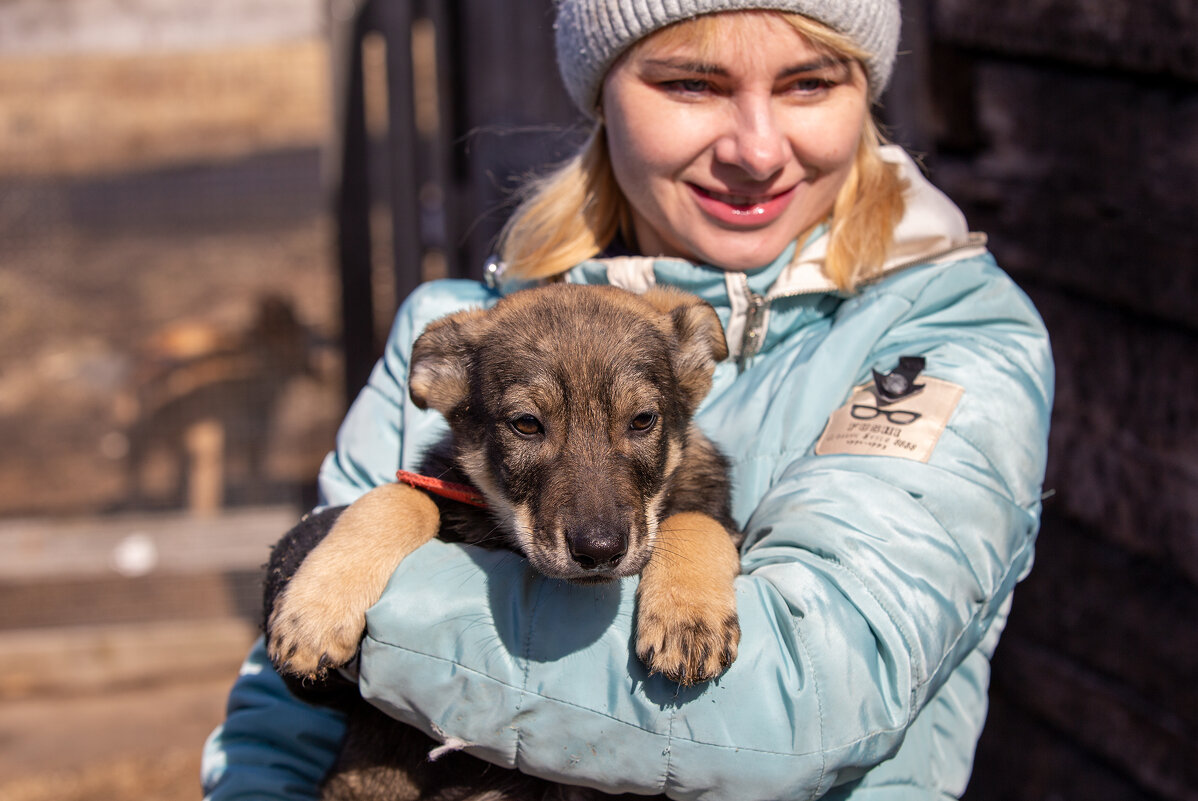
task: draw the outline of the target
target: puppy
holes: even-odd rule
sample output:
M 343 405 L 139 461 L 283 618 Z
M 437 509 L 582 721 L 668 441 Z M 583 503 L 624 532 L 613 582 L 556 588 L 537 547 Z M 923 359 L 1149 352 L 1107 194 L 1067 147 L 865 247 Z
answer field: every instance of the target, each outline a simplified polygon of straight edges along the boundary
M 615 288 L 555 284 L 511 294 L 489 309 L 460 312 L 431 324 L 413 345 L 408 388 L 414 404 L 443 414 L 450 434 L 426 456 L 421 473 L 476 489 L 486 508 L 429 494 L 404 483 L 379 486 L 348 507 L 309 516 L 277 545 L 268 566 L 265 627 L 269 654 L 279 671 L 298 690 L 353 709 L 341 757 L 324 785 L 325 799 L 591 798 L 601 793 L 553 784 L 491 766 L 460 752 L 431 763 L 426 756 L 436 742 L 372 709 L 330 672 L 354 659 L 366 618 L 401 559 L 432 537 L 515 549 L 542 575 L 584 584 L 638 575 L 635 648 L 649 670 L 687 685 L 716 677 L 735 659 L 739 637 L 732 580 L 739 571 L 739 536 L 731 519 L 726 460 L 691 421 L 696 408 L 710 389 L 714 365 L 728 354 L 715 309 L 691 295 L 660 287 L 639 295 Z

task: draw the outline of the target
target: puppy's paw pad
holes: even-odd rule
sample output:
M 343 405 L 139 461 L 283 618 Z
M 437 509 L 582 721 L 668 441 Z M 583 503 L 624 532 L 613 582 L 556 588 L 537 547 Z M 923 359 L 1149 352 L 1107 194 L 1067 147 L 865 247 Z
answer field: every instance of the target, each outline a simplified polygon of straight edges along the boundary
M 684 615 L 676 611 L 667 618 L 651 613 L 642 612 L 638 617 L 636 648 L 638 656 L 652 673 L 660 673 L 672 680 L 686 686 L 718 677 L 736 658 L 740 636 L 739 624 L 735 613 L 721 617 L 706 618 L 702 615 Z
M 364 627 L 364 614 L 328 606 L 313 605 L 296 612 L 294 603 L 289 602 L 288 593 L 283 593 L 267 624 L 267 647 L 268 655 L 279 672 L 304 679 L 323 680 L 329 672 L 350 662 L 355 656 Z

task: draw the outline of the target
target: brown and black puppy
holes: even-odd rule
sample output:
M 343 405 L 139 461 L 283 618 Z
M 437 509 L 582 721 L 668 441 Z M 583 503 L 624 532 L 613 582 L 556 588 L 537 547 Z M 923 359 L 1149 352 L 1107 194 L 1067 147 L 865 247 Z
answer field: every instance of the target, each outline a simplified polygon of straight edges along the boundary
M 266 631 L 269 654 L 282 674 L 300 685 L 325 686 L 330 670 L 352 661 L 364 628 L 364 616 L 403 557 L 432 537 L 512 548 L 527 557 L 532 567 L 547 576 L 586 584 L 640 574 L 636 615 L 636 652 L 650 670 L 687 684 L 714 678 L 735 658 L 739 637 L 732 582 L 740 567 L 724 458 L 691 422 L 694 411 L 710 388 L 714 365 L 728 354 L 716 311 L 696 297 L 660 287 L 639 295 L 615 288 L 554 284 L 509 295 L 490 309 L 461 312 L 431 324 L 413 345 L 408 391 L 418 407 L 438 410 L 449 423 L 450 436 L 427 456 L 422 472 L 475 487 L 486 498 L 486 509 L 432 497 L 403 483 L 375 488 L 349 507 L 310 517 L 277 545 L 268 570 Z M 433 764 L 426 760 L 429 738 L 368 709 L 357 709 L 339 765 L 326 784 L 325 798 L 470 798 L 496 792 L 487 798 L 564 798 L 591 791 L 559 787 L 491 767 L 458 752 Z M 411 745 L 397 757 L 395 736 Z

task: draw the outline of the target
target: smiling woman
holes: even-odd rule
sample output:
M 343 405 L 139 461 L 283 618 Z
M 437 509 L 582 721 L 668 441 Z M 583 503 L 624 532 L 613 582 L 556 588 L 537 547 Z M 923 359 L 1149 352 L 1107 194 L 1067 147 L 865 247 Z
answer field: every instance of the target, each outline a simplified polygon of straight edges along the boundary
M 433 540 L 407 555 L 366 617 L 357 690 L 380 710 L 445 742 L 433 756 L 452 749 L 549 782 L 541 792 L 487 794 L 466 778 L 456 799 L 599 798 L 618 793 L 743 801 L 819 798 L 889 801 L 957 797 L 964 791 L 985 713 L 989 665 L 1017 583 L 1029 570 L 1038 522 L 1053 376 L 1047 338 L 1036 312 L 967 227 L 963 216 L 899 148 L 881 143 L 869 113 L 888 81 L 898 42 L 898 0 L 558 0 L 557 55 L 569 94 L 594 127 L 582 152 L 532 186 L 509 224 L 487 282 L 436 282 L 417 289 L 400 310 L 384 360 L 352 409 L 320 477 L 324 502 L 336 506 L 369 496 L 401 468 L 413 468 L 441 433 L 420 404 L 419 336 L 468 308 L 499 309 L 534 278 L 650 293 L 669 285 L 710 304 L 725 333 L 693 421 L 730 465 L 732 520 L 745 535 L 735 582 L 736 658 L 713 680 L 680 687 L 643 658 L 635 629 L 645 586 L 662 587 L 658 562 L 699 574 L 720 562 L 716 549 L 678 547 L 702 527 L 678 514 L 655 521 L 646 569 L 600 598 L 536 570 L 536 558 L 497 560 Z M 259 647 L 233 691 L 229 720 L 210 740 L 207 779 L 214 801 L 307 785 L 332 762 L 329 722 L 299 709 Z M 473 361 L 491 349 L 522 366 L 554 342 L 568 357 L 537 389 L 582 415 L 619 385 L 581 358 L 593 346 L 605 356 L 644 336 L 623 323 L 601 331 L 592 317 L 551 323 L 514 320 L 458 349 Z M 528 496 L 610 499 L 622 482 L 561 460 L 527 485 Z M 525 446 L 550 441 L 561 428 L 535 393 L 504 412 L 495 438 Z M 637 397 L 595 441 L 644 446 L 670 427 L 664 409 Z M 695 584 L 670 580 L 672 610 L 689 608 Z M 502 374 L 517 396 L 532 383 L 513 368 Z M 533 525 L 539 537 L 561 549 L 565 536 Z M 292 716 L 286 732 L 265 713 L 281 708 Z M 592 375 L 586 391 L 567 391 L 574 375 Z M 448 798 L 422 784 L 406 798 Z M 681 366 L 695 358 L 682 341 L 675 348 Z M 602 518 L 575 504 L 580 525 Z M 712 631 L 715 618 L 701 614 L 695 632 Z
M 803 241 L 821 222 L 831 225 L 826 270 L 833 282 L 846 291 L 881 268 L 894 226 L 902 215 L 904 182 L 894 165 L 880 158 L 881 139 L 868 111 L 876 86 L 864 69 L 868 55 L 849 37 L 802 15 L 756 11 L 702 15 L 667 26 L 637 42 L 618 58 L 599 89 L 596 111 L 600 124 L 580 154 L 532 186 L 504 232 L 501 250 L 510 274 L 544 278 L 611 248 L 692 260 L 730 270 L 751 270 L 770 264 L 790 243 Z
M 632 209 L 634 248 L 645 254 L 678 257 L 735 270 L 755 269 L 768 264 L 790 243 L 826 217 L 852 169 L 868 109 L 866 79 L 861 66 L 820 52 L 781 18 L 768 13 L 720 14 L 676 26 L 641 42 L 622 57 L 609 72 L 601 94 L 613 172 Z M 696 26 L 714 30 L 718 36 L 690 36 Z

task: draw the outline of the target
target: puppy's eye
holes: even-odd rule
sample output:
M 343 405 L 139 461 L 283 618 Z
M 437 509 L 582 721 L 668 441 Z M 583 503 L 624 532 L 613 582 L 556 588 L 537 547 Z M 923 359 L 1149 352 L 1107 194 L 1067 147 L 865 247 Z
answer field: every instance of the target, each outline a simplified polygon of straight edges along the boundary
M 535 416 L 526 414 L 515 418 L 509 422 L 510 427 L 519 435 L 525 437 L 534 437 L 542 433 L 544 429 L 542 424 Z
M 657 421 L 657 415 L 651 412 L 644 412 L 634 417 L 630 422 L 629 429 L 635 432 L 645 432 L 651 430 L 655 425 Z

